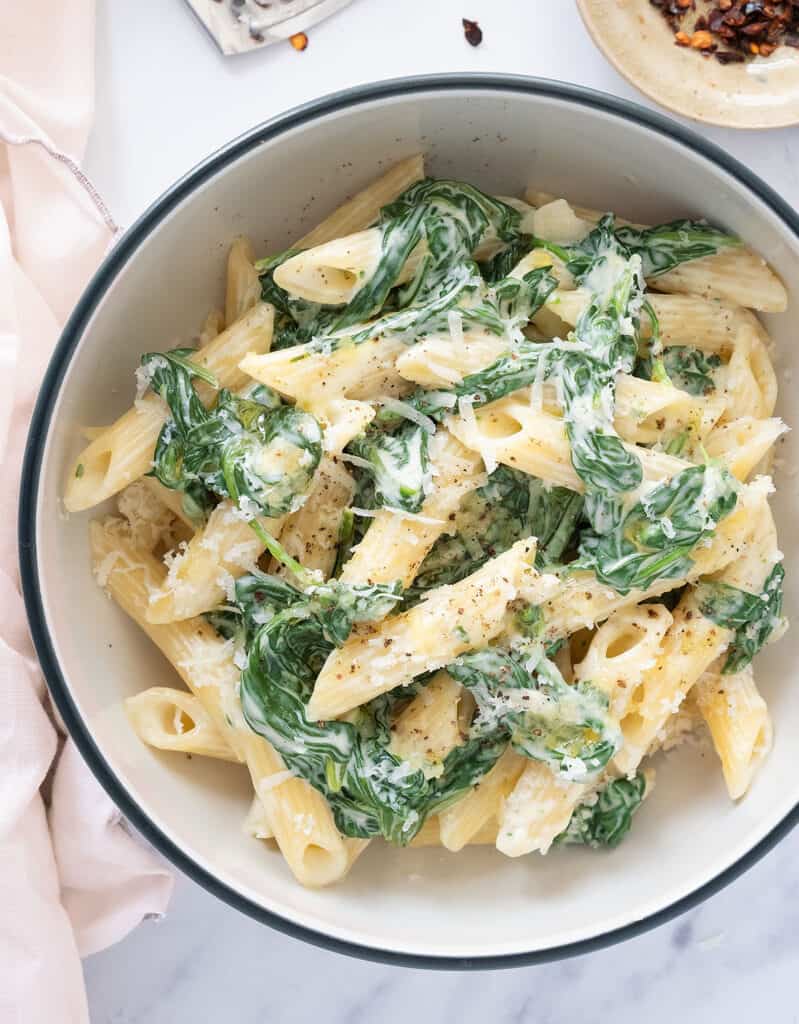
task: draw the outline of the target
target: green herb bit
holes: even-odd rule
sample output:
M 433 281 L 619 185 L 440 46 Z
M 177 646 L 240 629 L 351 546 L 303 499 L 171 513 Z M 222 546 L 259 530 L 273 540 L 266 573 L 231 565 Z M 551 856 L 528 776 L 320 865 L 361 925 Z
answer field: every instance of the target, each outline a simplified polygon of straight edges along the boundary
M 338 578 L 343 567 L 350 558 L 354 544 L 355 515 L 349 507 L 343 510 L 339 525 L 337 553 L 332 575 Z
M 85 469 L 84 465 L 81 463 L 79 463 L 76 468 L 74 476 L 79 479 L 84 475 Z

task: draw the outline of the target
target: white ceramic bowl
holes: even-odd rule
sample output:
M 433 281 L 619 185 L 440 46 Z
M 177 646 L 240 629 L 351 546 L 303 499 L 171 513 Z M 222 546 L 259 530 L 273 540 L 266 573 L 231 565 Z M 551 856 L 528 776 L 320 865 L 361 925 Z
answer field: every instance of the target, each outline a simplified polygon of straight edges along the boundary
M 791 676 L 799 658 L 799 631 L 762 655 L 758 678 L 777 725 L 774 750 L 747 797 L 737 807 L 728 802 L 715 756 L 682 749 L 659 765 L 657 788 L 640 813 L 628 838 L 614 853 L 568 850 L 513 860 L 481 847 L 455 856 L 435 850 L 397 851 L 375 842 L 341 886 L 308 892 L 295 885 L 279 854 L 243 835 L 241 825 L 250 797 L 246 773 L 233 766 L 159 753 L 142 746 L 126 723 L 121 701 L 147 685 L 171 682 L 171 670 L 143 635 L 98 589 L 89 570 L 86 515 L 64 516 L 59 500 L 66 467 L 79 449 L 81 425 L 109 422 L 130 405 L 139 353 L 191 337 L 210 305 L 220 300 L 223 260 L 230 238 L 246 231 L 262 252 L 278 251 L 396 159 L 424 149 L 432 175 L 461 177 L 495 193 L 518 194 L 528 182 L 644 222 L 701 214 L 743 236 L 780 271 L 790 291 L 792 314 L 768 318 L 783 367 L 799 368 L 793 325 L 799 305 L 799 219 L 771 190 L 721 151 L 664 118 L 618 100 L 563 85 L 512 77 L 448 76 L 383 83 L 339 94 L 290 112 L 232 143 L 181 180 L 128 231 L 94 277 L 66 328 L 46 377 L 33 421 L 22 487 L 20 552 L 23 581 L 34 638 L 52 693 L 76 742 L 100 781 L 135 826 L 182 870 L 235 907 L 294 935 L 356 955 L 432 967 L 501 966 L 554 958 L 609 943 L 656 924 L 713 892 L 754 861 L 794 824 L 799 791 L 794 739 L 799 732 L 799 690 Z M 797 575 L 790 572 L 795 536 L 797 484 L 787 475 L 774 503 L 789 564 L 787 610 L 795 606 Z

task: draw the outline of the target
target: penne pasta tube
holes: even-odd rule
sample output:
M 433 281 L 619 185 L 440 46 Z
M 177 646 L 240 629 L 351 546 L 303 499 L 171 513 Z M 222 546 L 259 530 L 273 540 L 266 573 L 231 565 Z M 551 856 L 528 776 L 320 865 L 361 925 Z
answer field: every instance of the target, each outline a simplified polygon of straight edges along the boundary
M 716 426 L 705 438 L 704 447 L 709 457 L 721 459 L 738 479 L 746 481 L 764 457 L 768 455 L 779 438 L 785 434 L 788 428 L 780 418 L 760 419 L 742 417 Z
M 409 845 L 411 848 L 430 847 L 438 847 L 443 846 L 440 833 L 439 816 L 430 816 Z M 467 845 L 495 846 L 498 826 L 496 820 L 492 819 L 486 822 L 477 833 L 472 836 Z
M 226 286 L 225 317 L 226 326 L 230 326 L 252 309 L 261 299 L 261 284 L 254 263 L 254 254 L 251 242 L 248 238 L 241 236 L 233 241 L 228 254 Z
M 447 429 L 465 446 L 479 453 L 488 472 L 501 463 L 535 476 L 549 483 L 582 492 L 585 486 L 572 465 L 570 447 L 563 420 L 535 408 L 516 393 L 485 406 L 470 415 L 464 413 L 462 402 L 459 415 L 447 417 Z M 681 459 L 654 450 L 626 445 L 640 459 L 645 480 L 660 482 L 686 469 L 690 464 Z
M 107 499 L 150 470 L 158 436 L 168 416 L 167 407 L 158 396 L 151 393 L 146 395 L 131 409 L 105 430 L 82 451 L 70 468 L 64 494 L 64 505 L 69 512 L 83 511 Z M 211 372 L 223 387 L 238 390 L 247 384 L 248 378 L 237 365 L 248 352 L 266 352 L 271 344 L 274 312 L 272 305 L 260 302 L 242 318 L 211 341 L 193 357 L 195 362 Z M 213 390 L 199 380 L 194 385 L 204 402 L 210 402 L 214 394 Z
M 724 778 L 730 798 L 736 801 L 746 793 L 758 768 L 770 751 L 772 744 L 772 724 L 766 703 L 756 688 L 751 664 L 738 673 L 724 675 L 712 670 L 705 673 L 696 684 L 696 699 L 699 710 L 710 731 L 714 747 L 720 759 Z
M 708 397 L 692 395 L 669 384 L 645 380 L 626 374 L 619 374 L 616 382 L 615 403 L 615 426 L 620 435 L 629 441 L 641 444 L 652 444 L 663 440 L 665 435 L 678 435 L 686 430 L 694 440 L 703 438 L 724 414 L 727 404 L 726 397 L 712 395 Z M 403 377 L 428 388 L 450 388 L 467 376 L 485 369 L 508 351 L 507 342 L 495 335 L 487 335 L 459 341 L 439 336 L 429 336 L 406 351 L 397 361 L 396 366 Z M 553 417 L 562 414 L 554 385 L 546 380 L 542 386 L 542 409 Z M 523 392 L 513 392 L 515 398 L 520 398 Z
M 425 177 L 424 160 L 422 154 L 415 154 L 396 163 L 384 174 L 339 207 L 315 228 L 297 241 L 294 247 L 300 249 L 308 249 L 367 228 L 376 221 L 383 206 L 391 202 L 414 183 Z
M 464 652 L 484 646 L 504 629 L 506 607 L 523 589 L 543 601 L 557 583 L 554 578 L 538 574 L 532 566 L 536 546 L 533 540 L 521 540 L 459 583 L 434 589 L 414 608 L 384 620 L 369 629 L 365 628 L 329 655 L 317 679 L 306 713 L 310 720 L 323 720 L 339 716 L 378 695 L 405 684 L 419 675 L 444 667 Z
M 731 631 L 716 625 L 701 613 L 692 592 L 688 592 L 680 601 L 673 615 L 673 621 L 664 639 L 661 651 L 653 666 L 644 672 L 640 683 L 631 694 L 626 713 L 620 722 L 625 743 L 614 758 L 614 765 L 621 774 L 632 775 L 672 714 L 676 712 L 689 690 L 703 673 L 727 647 L 731 638 Z
M 542 853 L 547 852 L 552 840 L 566 828 L 576 805 L 586 793 L 585 784 L 555 779 L 547 765 L 538 761 L 528 760 L 515 785 L 504 801 L 501 812 L 496 842 L 497 849 L 506 856 L 518 857 L 538 848 Z
M 775 407 L 777 395 L 776 377 L 764 343 L 751 324 L 742 323 L 737 332 L 730 361 L 716 371 L 717 384 L 726 401 L 728 418 L 738 418 L 749 416 L 760 418 L 771 416 Z
M 142 741 L 158 749 L 199 755 L 237 762 L 241 760 L 234 752 L 199 699 L 191 693 L 168 687 L 152 687 L 125 701 L 125 710 L 132 727 Z
M 390 749 L 395 756 L 430 775 L 436 774 L 446 756 L 461 740 L 458 710 L 462 689 L 446 672 L 438 672 L 400 714 L 392 726 Z
M 336 459 L 324 458 L 318 469 L 313 488 L 305 504 L 297 511 L 288 516 L 280 533 L 280 541 L 285 550 L 307 569 L 320 571 L 325 578 L 329 577 L 335 565 L 343 510 L 351 503 L 355 489 L 354 481 L 342 463 Z M 280 563 L 273 559 L 270 570 L 278 575 L 286 575 L 289 571 Z
M 478 785 L 459 801 L 438 815 L 441 845 L 456 853 L 470 843 L 492 822 L 503 816 L 503 805 L 529 762 L 509 747 Z
M 271 387 L 310 411 L 324 413 L 332 401 L 346 397 L 360 399 L 395 392 L 401 379 L 394 366 L 397 356 L 407 348 L 397 335 L 368 340 L 358 345 L 344 345 L 329 354 L 314 351 L 310 344 L 295 346 L 266 354 L 250 354 L 241 361 L 241 370 L 249 376 Z
M 675 610 L 673 623 L 665 637 L 661 653 L 655 665 L 646 673 L 631 697 L 627 713 L 621 723 L 625 742 L 615 759 L 616 768 L 628 774 L 635 770 L 641 758 L 657 740 L 670 716 L 676 713 L 689 690 L 727 647 L 733 636 L 732 630 L 716 624 L 702 613 L 693 590 L 686 592 Z M 776 540 L 776 528 L 768 503 L 764 500 L 755 507 L 748 518 L 746 540 L 738 556 L 711 578 L 757 594 L 779 556 Z
M 348 304 L 374 275 L 380 262 L 383 245 L 383 230 L 375 226 L 326 242 L 312 248 L 304 249 L 274 269 L 274 282 L 291 295 L 315 303 L 334 306 Z M 396 284 L 403 284 L 412 279 L 426 251 L 426 246 L 420 243 L 405 262 L 396 278 Z
M 235 580 L 253 568 L 265 550 L 265 546 L 250 525 L 248 518 L 229 500 L 223 500 L 213 509 L 204 528 L 196 533 L 184 547 L 172 555 L 164 585 L 151 595 L 148 617 L 151 622 L 169 622 L 192 617 L 211 610 L 232 597 Z M 373 409 L 363 403 L 351 403 L 342 412 L 341 421 L 333 427 L 334 444 L 329 435 L 325 437 L 325 449 L 335 456 L 365 424 L 363 413 L 373 416 Z M 259 517 L 258 522 L 275 540 L 281 537 L 288 516 L 273 518 Z M 326 492 L 330 477 L 317 471 L 306 502 L 316 502 L 317 496 Z
M 220 309 L 214 309 L 209 312 L 206 318 L 198 339 L 198 347 L 203 348 L 221 333 L 225 327 L 225 315 Z
M 663 605 L 648 604 L 619 609 L 596 631 L 583 658 L 574 670 L 575 683 L 588 681 L 607 695 L 614 718 L 622 718 L 631 696 L 640 684 L 645 672 L 655 664 L 673 617 Z M 567 826 L 576 806 L 591 793 L 594 784 L 567 782 L 554 776 L 547 766 L 537 762 L 528 762 L 500 810 L 497 848 L 506 855 L 517 856 L 537 851 L 545 854 L 556 838 Z
M 631 590 L 627 595 L 622 595 L 598 581 L 592 573 L 571 573 L 561 580 L 559 587 L 542 605 L 544 621 L 544 639 L 548 641 L 571 634 L 605 620 L 615 611 L 660 595 L 703 576 L 717 572 L 734 563 L 745 549 L 755 517 L 762 514 L 770 488 L 770 480 L 761 479 L 741 488 L 736 508 L 718 524 L 715 534 L 709 544 L 696 548 L 692 556 L 694 566 L 684 579 L 659 580 L 646 590 Z
M 152 623 L 166 623 L 189 619 L 215 608 L 227 599 L 232 599 L 235 579 L 254 568 L 265 547 L 250 525 L 248 521 L 231 501 L 222 501 L 213 509 L 204 528 L 196 533 L 189 542 L 171 556 L 163 584 L 151 592 L 146 618 Z M 273 537 L 279 537 L 286 517 L 275 519 L 260 518 L 259 522 Z

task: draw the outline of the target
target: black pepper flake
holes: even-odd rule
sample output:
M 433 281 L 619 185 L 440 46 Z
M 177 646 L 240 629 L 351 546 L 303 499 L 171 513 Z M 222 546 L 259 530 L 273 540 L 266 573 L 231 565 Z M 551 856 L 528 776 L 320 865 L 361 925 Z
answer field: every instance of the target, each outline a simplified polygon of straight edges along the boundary
M 466 40 L 471 46 L 476 47 L 480 45 L 483 39 L 483 33 L 477 21 L 463 18 L 462 24 Z

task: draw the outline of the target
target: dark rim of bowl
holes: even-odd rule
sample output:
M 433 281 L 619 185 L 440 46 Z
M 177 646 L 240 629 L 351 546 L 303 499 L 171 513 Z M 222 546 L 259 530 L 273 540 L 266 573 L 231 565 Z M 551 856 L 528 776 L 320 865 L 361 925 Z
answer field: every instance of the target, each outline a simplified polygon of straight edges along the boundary
M 722 149 L 674 121 L 631 102 L 588 89 L 548 80 L 501 74 L 445 74 L 395 79 L 345 90 L 298 107 L 255 128 L 217 151 L 167 190 L 125 233 L 93 276 L 63 330 L 45 374 L 32 417 L 22 472 L 19 512 L 19 553 L 22 587 L 33 640 L 50 693 L 81 754 L 108 795 L 146 839 L 191 879 L 231 906 L 288 935 L 332 951 L 374 961 L 415 968 L 457 970 L 508 968 L 547 962 L 597 950 L 635 936 L 672 919 L 719 891 L 768 852 L 799 821 L 799 803 L 747 853 L 699 888 L 647 917 L 583 940 L 535 951 L 487 956 L 441 956 L 406 953 L 349 942 L 297 924 L 254 903 L 209 873 L 162 832 L 128 793 L 99 750 L 78 711 L 56 658 L 41 597 L 37 559 L 36 514 L 40 468 L 55 397 L 72 355 L 93 312 L 113 280 L 155 226 L 194 189 L 259 144 L 320 117 L 367 102 L 418 93 L 465 90 L 530 94 L 549 97 L 608 113 L 668 137 L 708 159 L 748 188 L 799 238 L 799 216 L 767 184 Z

